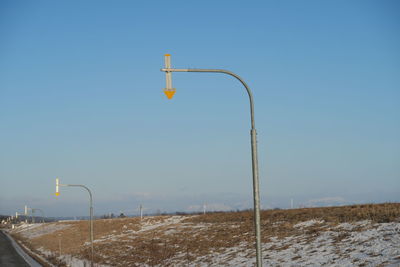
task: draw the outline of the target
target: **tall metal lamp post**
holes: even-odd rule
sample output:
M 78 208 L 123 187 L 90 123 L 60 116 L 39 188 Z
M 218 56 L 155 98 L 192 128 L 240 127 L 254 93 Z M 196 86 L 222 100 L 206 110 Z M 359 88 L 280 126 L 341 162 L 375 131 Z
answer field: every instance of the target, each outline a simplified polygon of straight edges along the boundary
M 60 184 L 59 182 L 59 178 L 56 178 L 56 191 L 55 195 L 58 196 L 60 195 L 59 191 L 59 187 L 61 186 L 70 187 L 81 187 L 85 189 L 86 189 L 89 194 L 90 208 L 90 221 L 89 225 L 90 231 L 91 253 L 91 267 L 93 267 L 94 252 L 93 239 L 93 203 L 92 194 L 88 187 L 84 186 L 85 185 L 71 184 Z
M 253 184 L 254 212 L 255 237 L 256 241 L 255 243 L 256 251 L 256 263 L 257 267 L 262 267 L 261 242 L 260 212 L 259 176 L 258 169 L 257 146 L 256 133 L 254 115 L 254 109 L 253 96 L 251 91 L 247 84 L 237 75 L 229 71 L 220 69 L 177 69 L 171 68 L 170 55 L 166 53 L 165 58 L 165 67 L 160 70 L 166 73 L 166 87 L 164 91 L 169 100 L 170 98 L 171 100 L 176 91 L 176 89 L 172 87 L 172 79 L 171 72 L 191 72 L 214 73 L 221 73 L 230 75 L 234 77 L 242 83 L 246 90 L 249 98 L 250 104 L 251 126 L 250 134 L 251 136 L 252 166 Z

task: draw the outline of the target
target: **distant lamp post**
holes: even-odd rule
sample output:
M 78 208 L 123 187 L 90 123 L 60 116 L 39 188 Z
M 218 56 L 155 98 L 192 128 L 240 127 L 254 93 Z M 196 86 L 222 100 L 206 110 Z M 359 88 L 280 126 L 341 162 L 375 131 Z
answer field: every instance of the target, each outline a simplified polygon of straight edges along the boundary
M 84 186 L 85 185 L 73 184 L 60 184 L 59 182 L 59 178 L 56 178 L 56 191 L 55 195 L 58 196 L 60 195 L 59 191 L 59 187 L 63 186 L 66 187 L 81 187 L 85 189 L 86 189 L 89 194 L 90 214 L 90 220 L 89 225 L 90 231 L 91 251 L 91 267 L 93 267 L 94 261 L 93 263 L 94 258 L 94 254 L 93 237 L 93 203 L 92 194 L 88 187 Z
M 27 217 L 29 213 L 30 210 L 31 212 L 31 222 L 34 223 L 35 223 L 35 211 L 39 211 L 41 213 L 42 217 L 42 221 L 44 224 L 44 220 L 45 216 L 43 210 L 38 208 L 29 208 L 26 204 L 25 206 L 24 215 Z
M 234 77 L 242 83 L 246 90 L 249 98 L 250 104 L 251 130 L 250 129 L 251 139 L 251 146 L 253 185 L 254 211 L 255 239 L 256 237 L 256 261 L 257 267 L 262 267 L 261 242 L 260 212 L 259 182 L 258 171 L 257 146 L 256 133 L 254 115 L 254 108 L 253 97 L 252 93 L 250 89 L 244 81 L 237 75 L 229 71 L 220 69 L 177 69 L 171 68 L 170 55 L 166 53 L 165 58 L 165 67 L 160 70 L 166 73 L 166 87 L 164 91 L 168 99 L 172 99 L 177 89 L 172 88 L 172 81 L 171 72 L 191 72 L 214 73 L 222 73 L 230 75 Z
M 42 209 L 35 208 L 31 208 L 32 212 L 33 215 L 35 211 L 39 211 L 41 213 L 42 217 L 42 223 L 44 223 L 45 214 L 44 213 Z
M 26 222 L 28 222 L 28 218 L 27 220 L 29 213 L 30 210 L 31 212 L 31 223 L 35 223 L 34 216 L 34 211 L 26 205 L 25 204 L 24 210 L 24 214 L 26 218 Z

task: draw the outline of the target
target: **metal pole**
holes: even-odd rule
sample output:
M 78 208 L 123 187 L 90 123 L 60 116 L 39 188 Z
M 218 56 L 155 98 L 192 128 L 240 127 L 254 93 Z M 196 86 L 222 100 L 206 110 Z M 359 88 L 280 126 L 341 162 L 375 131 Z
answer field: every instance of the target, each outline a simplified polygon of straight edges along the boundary
M 89 225 L 91 248 L 91 267 L 95 266 L 94 265 L 94 253 L 93 236 L 93 203 L 92 194 L 88 187 L 87 187 L 83 185 L 65 184 L 57 184 L 60 186 L 78 187 L 82 187 L 86 189 L 89 194 L 90 210 L 90 220 Z
M 62 235 L 58 234 L 59 248 L 59 255 L 61 258 L 61 236 Z
M 93 229 L 93 204 L 92 195 L 89 189 L 87 189 L 89 193 L 90 197 L 90 230 L 91 248 L 91 267 L 93 267 L 94 261 L 94 247 L 93 242 L 94 238 Z
M 260 210 L 260 204 L 259 183 L 258 160 L 257 147 L 257 143 L 254 114 L 254 104 L 252 92 L 245 82 L 237 75 L 232 72 L 226 70 L 218 69 L 173 69 L 168 67 L 160 70 L 167 73 L 174 72 L 197 72 L 222 73 L 230 75 L 234 77 L 242 83 L 246 90 L 249 97 L 250 104 L 251 126 L 250 135 L 251 133 L 251 147 L 252 163 L 253 185 L 254 214 L 255 237 L 256 241 L 255 248 L 256 246 L 256 267 L 262 267 L 261 238 L 261 233 Z

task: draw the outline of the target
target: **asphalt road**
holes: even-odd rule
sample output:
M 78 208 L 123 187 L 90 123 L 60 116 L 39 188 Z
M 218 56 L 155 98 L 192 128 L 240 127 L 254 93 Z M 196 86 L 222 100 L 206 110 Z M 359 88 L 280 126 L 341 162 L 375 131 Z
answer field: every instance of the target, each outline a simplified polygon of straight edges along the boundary
M 16 249 L 13 245 L 11 240 L 1 231 L 0 232 L 0 266 L 9 267 L 29 267 L 33 265 L 27 263 L 23 257 L 18 253 Z M 27 255 L 24 256 L 27 257 Z

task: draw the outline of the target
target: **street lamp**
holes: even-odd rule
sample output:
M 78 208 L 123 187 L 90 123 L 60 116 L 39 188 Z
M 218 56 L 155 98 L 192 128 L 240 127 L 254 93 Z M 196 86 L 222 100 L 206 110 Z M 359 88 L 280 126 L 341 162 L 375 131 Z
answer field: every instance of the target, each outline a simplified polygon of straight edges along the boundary
M 81 187 L 85 189 L 86 189 L 89 194 L 90 214 L 90 221 L 89 225 L 90 231 L 91 251 L 91 266 L 93 267 L 94 250 L 93 243 L 93 205 L 92 194 L 88 187 L 84 186 L 85 185 L 71 184 L 60 184 L 59 182 L 59 178 L 56 178 L 56 191 L 55 195 L 58 196 L 60 195 L 59 191 L 59 187 L 61 186 L 70 187 Z
M 32 212 L 33 215 L 35 211 L 40 211 L 40 212 L 42 215 L 42 223 L 44 223 L 44 219 L 45 217 L 44 213 L 42 209 L 35 208 L 31 208 Z
M 163 92 L 167 95 L 168 99 L 172 99 L 172 98 L 175 93 L 175 88 L 172 88 L 172 81 L 171 72 L 192 72 L 215 73 L 222 73 L 230 75 L 234 77 L 242 83 L 246 90 L 249 98 L 250 104 L 251 126 L 250 134 L 251 134 L 252 167 L 253 183 L 254 212 L 254 220 L 256 245 L 256 261 L 257 267 L 262 267 L 261 244 L 260 212 L 259 180 L 258 173 L 257 144 L 255 124 L 254 117 L 254 106 L 252 93 L 250 89 L 244 81 L 237 75 L 229 71 L 220 69 L 175 69 L 171 68 L 170 55 L 166 53 L 165 58 L 165 68 L 160 70 L 166 73 L 166 87 Z
M 44 217 L 45 217 L 44 213 L 42 209 L 34 208 L 30 208 L 26 205 L 25 204 L 25 208 L 24 212 L 25 216 L 27 216 L 30 210 L 31 212 L 31 219 L 32 223 L 35 223 L 35 211 L 40 211 L 42 215 L 42 221 L 44 224 Z
M 24 214 L 26 218 L 26 222 L 28 222 L 27 220 L 29 212 L 30 209 L 31 213 L 31 223 L 35 223 L 34 215 L 34 211 L 26 205 L 25 204 L 24 213 Z

